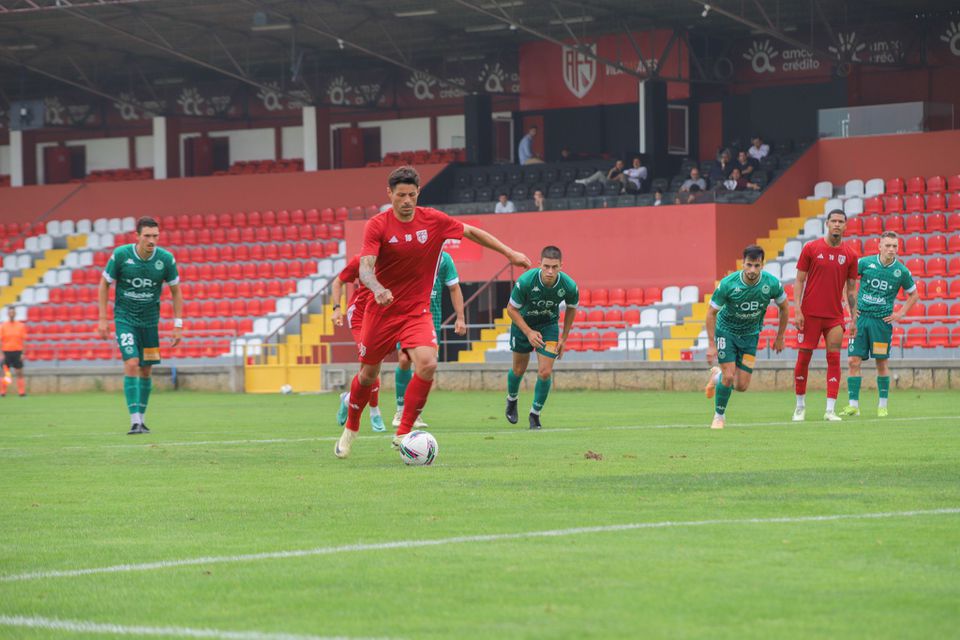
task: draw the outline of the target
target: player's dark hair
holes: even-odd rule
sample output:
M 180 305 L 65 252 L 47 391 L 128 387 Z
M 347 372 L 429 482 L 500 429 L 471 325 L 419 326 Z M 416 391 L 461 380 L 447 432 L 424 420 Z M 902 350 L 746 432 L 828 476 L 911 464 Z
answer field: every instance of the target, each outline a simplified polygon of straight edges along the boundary
M 886 238 L 891 238 L 895 239 L 899 238 L 899 236 L 897 232 L 890 230 L 886 231 L 884 231 L 880 236 L 881 239 Z
M 420 177 L 418 172 L 412 166 L 402 166 L 393 170 L 388 177 L 388 186 L 392 192 L 398 184 L 408 184 L 420 187 Z
M 763 261 L 765 258 L 765 252 L 763 248 L 758 245 L 748 245 L 743 251 L 743 260 L 758 260 Z
M 562 255 L 561 250 L 557 247 L 552 245 L 548 245 L 542 249 L 541 254 L 541 258 L 550 259 L 562 260 Z
M 136 225 L 136 231 L 138 234 L 142 234 L 142 229 L 147 227 L 154 228 L 159 228 L 159 224 L 154 218 L 147 216 L 143 216 L 138 219 Z
M 827 220 L 828 220 L 834 215 L 838 215 L 843 216 L 844 220 L 848 219 L 846 214 L 843 210 L 839 209 L 834 209 L 829 212 L 827 216 Z

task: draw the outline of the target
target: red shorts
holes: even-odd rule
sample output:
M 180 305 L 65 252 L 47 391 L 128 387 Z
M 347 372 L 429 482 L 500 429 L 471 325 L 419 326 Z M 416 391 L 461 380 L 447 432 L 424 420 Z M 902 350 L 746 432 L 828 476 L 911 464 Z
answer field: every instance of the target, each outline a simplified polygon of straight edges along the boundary
M 805 326 L 803 331 L 799 332 L 797 336 L 798 348 L 813 350 L 817 348 L 822 334 L 825 340 L 829 331 L 834 327 L 839 326 L 845 330 L 844 318 L 825 318 L 813 316 L 804 316 L 804 322 Z
M 363 320 L 366 303 L 365 300 L 353 304 L 348 307 L 346 315 L 347 325 L 353 336 L 355 344 L 359 344 L 361 340 Z
M 368 316 L 362 327 L 360 340 L 358 344 L 360 362 L 367 364 L 379 364 L 388 355 L 396 349 L 399 342 L 401 350 L 424 346 L 428 346 L 437 349 L 438 343 L 431 313 L 427 312 L 422 314 L 393 316 Z

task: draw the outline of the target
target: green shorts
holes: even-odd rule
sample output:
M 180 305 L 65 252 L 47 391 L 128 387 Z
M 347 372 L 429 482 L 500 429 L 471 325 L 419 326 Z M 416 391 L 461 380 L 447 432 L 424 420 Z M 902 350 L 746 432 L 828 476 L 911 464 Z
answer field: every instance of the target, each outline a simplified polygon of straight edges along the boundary
M 718 361 L 721 364 L 735 362 L 737 368 L 741 369 L 748 373 L 752 373 L 755 362 L 757 347 L 759 339 L 759 334 L 741 336 L 726 332 L 717 327 L 715 333 Z
M 559 325 L 555 323 L 537 327 L 530 328 L 541 333 L 544 343 L 544 347 L 536 349 L 537 353 L 546 357 L 552 358 L 556 358 L 557 354 L 559 335 Z M 527 338 L 519 328 L 515 325 L 511 323 L 510 338 L 510 345 L 511 351 L 518 353 L 529 353 L 534 350 Z
M 123 361 L 138 357 L 140 365 L 149 365 L 161 363 L 158 326 L 142 327 L 134 326 L 121 320 L 115 320 L 116 337 Z
M 848 344 L 848 355 L 858 357 L 867 361 L 871 356 L 877 359 L 888 359 L 894 326 L 885 322 L 881 318 L 860 315 L 857 320 L 857 333 L 853 341 Z

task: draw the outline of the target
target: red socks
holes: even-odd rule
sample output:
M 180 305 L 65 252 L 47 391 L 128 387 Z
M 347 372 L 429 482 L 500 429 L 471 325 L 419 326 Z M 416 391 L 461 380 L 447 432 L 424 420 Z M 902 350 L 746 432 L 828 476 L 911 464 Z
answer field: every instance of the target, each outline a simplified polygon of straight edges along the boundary
M 398 427 L 397 434 L 399 436 L 405 435 L 410 432 L 414 423 L 422 411 L 432 386 L 433 381 L 422 380 L 415 372 L 408 386 L 404 398 L 404 408 L 400 426 Z
M 372 408 L 378 407 L 379 403 L 380 377 L 378 377 L 372 388 L 369 401 L 369 406 Z
M 359 431 L 360 425 L 360 421 L 364 408 L 368 403 L 374 388 L 378 387 L 376 381 L 373 385 L 367 386 L 361 385 L 358 376 L 355 376 L 352 382 L 350 392 L 347 421 L 345 425 L 347 429 L 355 432 Z
M 796 395 L 805 395 L 806 391 L 807 382 L 809 374 L 809 366 L 812 356 L 812 351 L 806 350 L 799 350 L 797 360 L 795 367 L 795 391 Z
M 840 385 L 841 374 L 840 353 L 837 351 L 829 351 L 826 353 L 827 367 L 827 381 L 826 385 L 827 393 L 827 398 L 837 399 Z
M 17 388 L 20 395 L 25 395 L 25 380 L 22 375 L 17 378 Z

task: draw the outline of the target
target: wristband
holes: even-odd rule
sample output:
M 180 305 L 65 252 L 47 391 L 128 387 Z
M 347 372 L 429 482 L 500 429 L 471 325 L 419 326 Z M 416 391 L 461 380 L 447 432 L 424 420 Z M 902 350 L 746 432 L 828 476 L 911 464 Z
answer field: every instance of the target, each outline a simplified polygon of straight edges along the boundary
M 174 328 L 182 328 L 183 326 L 183 319 L 181 318 L 174 318 L 173 323 Z
M 334 311 L 342 307 L 341 306 L 340 304 L 335 304 L 334 306 L 333 304 L 332 310 L 334 310 Z

